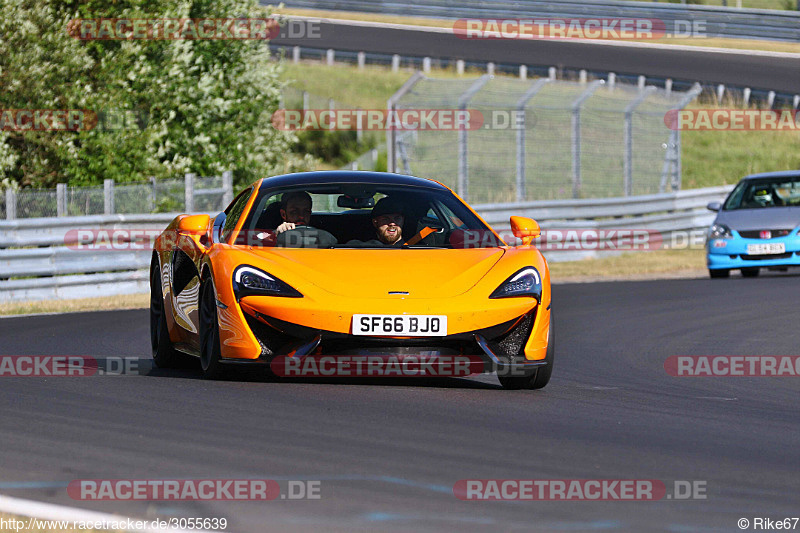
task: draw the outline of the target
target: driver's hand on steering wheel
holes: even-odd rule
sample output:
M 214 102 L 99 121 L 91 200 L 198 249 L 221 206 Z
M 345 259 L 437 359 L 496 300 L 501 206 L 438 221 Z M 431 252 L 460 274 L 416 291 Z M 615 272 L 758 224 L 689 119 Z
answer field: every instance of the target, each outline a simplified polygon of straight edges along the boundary
M 289 222 L 284 222 L 276 228 L 276 234 L 279 234 L 285 231 L 295 229 L 296 225 L 295 223 Z

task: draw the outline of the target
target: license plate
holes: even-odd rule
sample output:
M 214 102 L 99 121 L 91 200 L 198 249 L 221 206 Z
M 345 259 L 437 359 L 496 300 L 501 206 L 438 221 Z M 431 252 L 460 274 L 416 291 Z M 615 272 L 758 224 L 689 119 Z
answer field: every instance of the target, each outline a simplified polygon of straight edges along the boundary
M 763 244 L 747 244 L 747 251 L 748 255 L 768 255 L 785 253 L 785 243 L 767 243 Z
M 447 336 L 447 315 L 377 315 L 355 314 L 353 318 L 353 335 L 367 335 L 416 336 L 425 337 L 432 336 Z

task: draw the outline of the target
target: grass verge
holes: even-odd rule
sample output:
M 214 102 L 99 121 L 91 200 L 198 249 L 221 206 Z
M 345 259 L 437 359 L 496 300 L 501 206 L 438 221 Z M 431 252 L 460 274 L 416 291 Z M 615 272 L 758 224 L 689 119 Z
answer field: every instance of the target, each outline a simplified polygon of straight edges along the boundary
M 145 308 L 149 307 L 149 294 L 132 294 L 109 297 L 102 297 L 68 300 L 55 300 L 5 303 L 0 304 L 0 317 L 29 314 L 48 313 L 62 313 L 92 311 L 130 309 Z
M 679 38 L 642 39 L 630 41 L 648 43 L 721 48 L 747 50 L 756 50 L 774 52 L 800 53 L 800 43 L 751 39 L 683 37 Z M 350 20 L 443 28 L 452 28 L 454 20 L 423 17 L 387 15 L 368 13 L 306 9 L 292 9 L 284 8 L 276 10 L 278 14 L 314 17 L 342 20 Z
M 773 132 L 751 131 L 685 131 L 681 134 L 683 178 L 682 188 L 689 189 L 737 183 L 744 175 L 767 171 L 800 168 L 800 131 L 781 131 Z M 295 87 L 313 94 L 326 95 L 340 102 L 366 109 L 385 109 L 387 99 L 410 77 L 410 71 L 391 72 L 387 67 L 369 66 L 362 70 L 354 66 L 343 64 L 329 66 L 316 62 L 303 62 L 298 64 L 286 63 L 283 78 Z M 430 76 L 434 78 L 453 78 L 458 77 L 453 69 L 434 69 Z M 726 100 L 721 107 L 729 109 L 742 107 L 740 102 Z M 706 108 L 719 107 L 705 102 L 694 102 L 689 108 Z M 666 142 L 668 130 L 664 126 L 664 138 Z

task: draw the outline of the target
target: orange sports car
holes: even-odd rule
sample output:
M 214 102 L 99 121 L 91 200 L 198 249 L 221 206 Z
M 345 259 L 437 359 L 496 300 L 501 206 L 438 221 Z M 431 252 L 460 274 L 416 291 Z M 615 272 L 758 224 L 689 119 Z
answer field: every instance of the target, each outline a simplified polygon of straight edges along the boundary
M 530 242 L 541 233 L 535 220 L 511 216 L 511 230 L 521 245 L 509 245 L 449 188 L 433 180 L 387 173 L 343 171 L 289 174 L 261 179 L 241 192 L 222 214 L 177 216 L 157 239 L 151 265 L 151 342 L 156 365 L 170 367 L 187 355 L 198 357 L 205 377 L 218 378 L 234 365 L 266 365 L 274 372 L 276 359 L 295 363 L 319 357 L 392 356 L 419 362 L 420 353 L 429 364 L 455 357 L 468 357 L 496 373 L 505 389 L 539 389 L 550 381 L 554 356 L 549 269 L 544 257 Z

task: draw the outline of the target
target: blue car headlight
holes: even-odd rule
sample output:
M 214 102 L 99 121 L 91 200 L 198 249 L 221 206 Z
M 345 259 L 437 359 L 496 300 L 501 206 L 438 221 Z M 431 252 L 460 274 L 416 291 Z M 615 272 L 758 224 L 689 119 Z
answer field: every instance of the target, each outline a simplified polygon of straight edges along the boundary
M 489 297 L 493 299 L 511 297 L 531 297 L 536 298 L 537 302 L 541 304 L 542 290 L 541 276 L 536 268 L 532 267 L 525 267 L 511 276 L 500 285 Z
M 714 224 L 709 228 L 708 238 L 709 240 L 720 239 L 732 239 L 733 237 L 732 233 L 730 228 L 723 224 Z
M 303 296 L 300 292 L 276 277 L 254 267 L 247 265 L 241 265 L 234 271 L 233 280 L 233 289 L 238 299 L 245 296 L 254 295 L 285 297 L 299 298 Z

